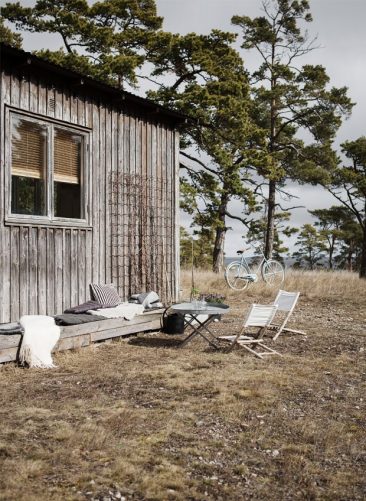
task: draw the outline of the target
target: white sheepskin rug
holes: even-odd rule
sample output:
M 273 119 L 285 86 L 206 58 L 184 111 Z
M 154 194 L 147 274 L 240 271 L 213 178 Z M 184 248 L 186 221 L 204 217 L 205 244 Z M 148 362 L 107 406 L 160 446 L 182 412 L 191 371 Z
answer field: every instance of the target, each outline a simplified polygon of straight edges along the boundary
M 20 318 L 20 323 L 24 329 L 24 333 L 19 355 L 20 362 L 34 368 L 51 368 L 56 367 L 53 363 L 51 352 L 59 339 L 60 335 L 60 327 L 56 325 L 53 317 L 40 315 L 27 315 Z

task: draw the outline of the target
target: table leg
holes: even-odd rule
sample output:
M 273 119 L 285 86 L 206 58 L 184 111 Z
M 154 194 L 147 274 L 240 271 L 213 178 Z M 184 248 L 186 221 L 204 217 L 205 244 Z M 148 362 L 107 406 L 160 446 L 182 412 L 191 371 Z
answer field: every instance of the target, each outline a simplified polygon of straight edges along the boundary
M 203 323 L 197 318 L 199 314 L 190 314 L 188 320 L 186 320 L 186 327 L 190 326 L 194 331 L 181 343 L 181 347 L 185 346 L 188 342 L 198 335 L 200 335 L 207 342 L 212 346 L 218 350 L 218 346 L 201 331 L 205 330 L 209 333 L 211 337 L 215 339 L 215 337 L 211 331 L 206 327 L 217 318 L 220 316 L 218 315 L 212 315 L 207 318 Z M 195 320 L 199 325 L 197 329 L 193 323 Z

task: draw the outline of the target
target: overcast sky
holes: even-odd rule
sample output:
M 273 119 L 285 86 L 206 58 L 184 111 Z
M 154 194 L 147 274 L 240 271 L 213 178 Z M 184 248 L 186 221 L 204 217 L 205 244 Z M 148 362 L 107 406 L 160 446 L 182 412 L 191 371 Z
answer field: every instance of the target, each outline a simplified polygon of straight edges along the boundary
M 365 120 L 366 106 L 366 27 L 366 0 L 309 0 L 314 21 L 306 25 L 311 37 L 318 36 L 317 44 L 322 47 L 312 52 L 301 60 L 303 64 L 321 64 L 326 67 L 332 85 L 339 87 L 347 86 L 352 100 L 356 103 L 351 118 L 343 123 L 337 137 L 337 145 L 346 140 L 352 140 L 366 134 Z M 247 15 L 252 17 L 261 15 L 261 0 L 156 0 L 159 15 L 164 16 L 164 30 L 182 33 L 192 32 L 207 33 L 212 29 L 234 30 L 229 21 L 233 15 Z M 309 209 L 328 207 L 337 202 L 321 188 L 291 185 L 290 189 L 293 194 L 300 197 L 294 205 L 304 205 Z M 44 47 L 56 48 L 62 45 L 58 37 L 33 34 L 24 34 L 24 50 L 32 50 Z M 233 231 L 228 233 L 226 248 L 226 254 L 231 257 L 242 242 L 241 237 L 243 230 L 238 223 L 232 222 Z M 290 223 L 298 227 L 310 220 L 306 209 L 296 209 Z M 246 66 L 250 70 L 256 68 L 258 62 L 254 52 L 245 51 L 243 55 Z M 19 2 L 23 5 L 33 5 L 33 1 L 28 0 Z M 183 216 L 181 221 L 188 223 L 187 218 Z M 5 4 L 5 0 L 0 0 L 0 6 Z M 235 209 L 241 210 L 236 204 Z

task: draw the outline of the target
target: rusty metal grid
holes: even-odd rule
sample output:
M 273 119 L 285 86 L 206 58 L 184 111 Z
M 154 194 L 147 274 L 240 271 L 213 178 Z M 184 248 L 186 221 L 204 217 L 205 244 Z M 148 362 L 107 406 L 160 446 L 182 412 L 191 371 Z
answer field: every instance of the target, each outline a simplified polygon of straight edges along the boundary
M 174 246 L 174 224 L 172 194 L 166 182 L 137 174 L 113 173 L 111 176 L 111 195 L 110 199 L 112 228 L 111 253 L 112 259 L 112 280 L 117 286 L 121 295 L 126 298 L 132 294 L 141 292 L 154 290 L 158 293 L 163 302 L 168 303 L 172 300 L 172 282 Z

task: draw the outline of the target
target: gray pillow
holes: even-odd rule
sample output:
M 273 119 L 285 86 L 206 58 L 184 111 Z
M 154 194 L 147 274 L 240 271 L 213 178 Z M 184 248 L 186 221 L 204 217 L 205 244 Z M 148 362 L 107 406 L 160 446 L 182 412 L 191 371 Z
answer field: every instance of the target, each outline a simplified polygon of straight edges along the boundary
M 101 304 L 104 307 L 114 307 L 122 303 L 122 301 L 116 289 L 113 284 L 97 285 L 99 284 L 90 284 L 90 290 L 93 301 L 94 300 Z

